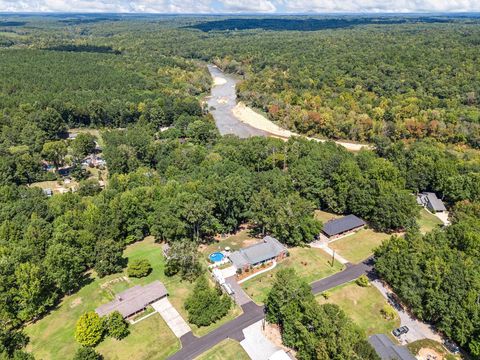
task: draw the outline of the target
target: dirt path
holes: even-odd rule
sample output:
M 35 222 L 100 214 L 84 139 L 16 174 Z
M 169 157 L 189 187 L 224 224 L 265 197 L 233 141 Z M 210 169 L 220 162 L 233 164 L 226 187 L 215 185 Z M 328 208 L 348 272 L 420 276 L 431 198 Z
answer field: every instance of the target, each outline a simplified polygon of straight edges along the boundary
M 252 109 L 239 101 L 232 111 L 234 116 L 244 123 L 257 129 L 265 131 L 275 136 L 283 139 L 287 139 L 293 136 L 299 136 L 304 137 L 304 136 L 282 128 L 268 119 L 264 116 L 256 112 Z M 362 144 L 339 141 L 335 141 L 337 144 L 342 146 L 351 151 L 359 151 L 363 148 L 371 148 L 371 146 L 367 144 Z M 324 142 L 327 140 L 308 137 L 306 137 L 307 139 L 320 142 Z

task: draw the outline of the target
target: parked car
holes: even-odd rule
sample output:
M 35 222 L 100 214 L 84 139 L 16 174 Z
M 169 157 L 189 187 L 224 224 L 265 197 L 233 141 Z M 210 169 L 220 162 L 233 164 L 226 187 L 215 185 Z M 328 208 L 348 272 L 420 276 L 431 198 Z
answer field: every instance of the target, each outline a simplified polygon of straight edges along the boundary
M 453 354 L 457 354 L 460 352 L 460 348 L 452 341 L 448 339 L 444 341 L 444 345 L 447 350 Z
M 402 310 L 402 307 L 399 302 L 395 294 L 391 293 L 387 293 L 387 297 L 389 302 L 394 308 L 398 310 Z
M 395 337 L 399 337 L 404 334 L 408 333 L 409 329 L 407 326 L 402 326 L 392 331 L 392 333 Z

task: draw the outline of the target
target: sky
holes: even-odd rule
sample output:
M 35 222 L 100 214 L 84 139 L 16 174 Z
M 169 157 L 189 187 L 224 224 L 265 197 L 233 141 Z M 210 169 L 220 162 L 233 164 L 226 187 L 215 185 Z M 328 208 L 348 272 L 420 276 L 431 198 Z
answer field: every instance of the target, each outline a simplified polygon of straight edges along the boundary
M 0 0 L 0 12 L 84 12 L 135 13 L 264 13 L 364 13 L 453 12 L 480 12 L 480 0 Z

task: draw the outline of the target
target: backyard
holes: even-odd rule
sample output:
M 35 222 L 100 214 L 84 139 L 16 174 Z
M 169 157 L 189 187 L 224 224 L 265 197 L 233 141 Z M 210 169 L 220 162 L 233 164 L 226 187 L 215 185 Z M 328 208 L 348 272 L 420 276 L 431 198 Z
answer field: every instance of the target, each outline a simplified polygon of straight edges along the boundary
M 187 318 L 183 305 L 194 284 L 180 280 L 179 276 L 169 277 L 164 276 L 164 262 L 161 245 L 154 243 L 153 237 L 149 237 L 142 241 L 131 245 L 126 249 L 124 254 L 129 260 L 138 259 L 148 259 L 152 266 L 152 271 L 147 277 L 138 279 L 126 277 L 124 273 L 115 274 L 100 279 L 92 274 L 90 283 L 81 288 L 78 292 L 63 299 L 56 309 L 42 319 L 26 327 L 26 332 L 30 338 L 29 348 L 36 358 L 46 359 L 70 358 L 78 347 L 74 337 L 75 324 L 82 313 L 92 311 L 98 306 L 111 300 L 114 294 L 138 284 L 146 284 L 158 279 L 163 282 L 169 293 L 169 300 L 185 319 Z M 109 339 L 105 340 L 98 348 L 107 359 L 121 359 L 125 358 L 150 359 L 154 353 L 156 358 L 161 358 L 178 350 L 179 342 L 160 316 L 154 315 L 147 319 L 131 326 L 131 334 L 120 342 Z M 224 319 L 207 327 L 198 329 L 194 326 L 190 326 L 196 335 L 203 335 L 240 314 L 241 310 L 235 306 Z M 135 342 L 135 346 L 127 345 Z M 119 354 L 122 347 L 121 358 Z M 144 353 L 138 349 L 143 349 Z
M 276 272 L 281 269 L 287 267 L 295 268 L 297 274 L 309 283 L 316 280 L 329 276 L 343 269 L 341 263 L 335 262 L 333 268 L 331 262 L 332 258 L 322 250 L 314 248 L 300 248 L 298 247 L 289 249 L 290 256 L 284 260 L 278 263 L 276 267 L 271 271 L 267 272 L 247 281 L 241 285 L 248 295 L 257 303 L 263 303 L 264 300 L 273 283 Z
M 331 303 L 336 304 L 342 308 L 353 320 L 358 326 L 364 330 L 367 336 L 374 334 L 386 334 L 390 335 L 392 330 L 400 325 L 399 319 L 391 320 L 386 320 L 381 313 L 382 309 L 387 302 L 376 288 L 372 286 L 365 287 L 361 287 L 354 282 L 352 282 L 333 289 L 329 291 L 330 297 L 326 301 L 322 295 L 317 295 L 317 298 L 320 303 Z
M 200 356 L 195 359 L 197 360 L 249 360 L 249 357 L 240 344 L 236 341 L 230 339 L 226 339 L 210 349 L 204 353 Z

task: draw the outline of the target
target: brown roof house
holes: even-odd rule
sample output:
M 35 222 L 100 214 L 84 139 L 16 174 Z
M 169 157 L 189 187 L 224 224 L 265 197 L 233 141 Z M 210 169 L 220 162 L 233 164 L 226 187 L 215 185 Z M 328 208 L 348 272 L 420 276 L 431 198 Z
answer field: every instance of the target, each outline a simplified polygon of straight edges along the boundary
M 287 256 L 288 251 L 287 248 L 276 239 L 270 236 L 265 236 L 262 241 L 250 246 L 231 253 L 227 256 L 237 269 L 243 269 L 243 270 L 260 265 L 273 260 L 280 260 Z
M 144 310 L 149 305 L 165 297 L 168 293 L 166 287 L 158 280 L 144 286 L 138 285 L 128 289 L 116 295 L 114 300 L 106 304 L 99 306 L 95 311 L 100 316 L 105 316 L 117 310 L 123 317 L 127 318 Z

